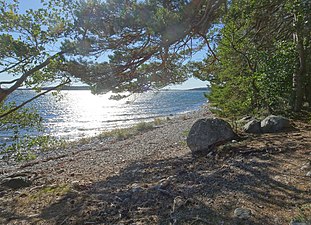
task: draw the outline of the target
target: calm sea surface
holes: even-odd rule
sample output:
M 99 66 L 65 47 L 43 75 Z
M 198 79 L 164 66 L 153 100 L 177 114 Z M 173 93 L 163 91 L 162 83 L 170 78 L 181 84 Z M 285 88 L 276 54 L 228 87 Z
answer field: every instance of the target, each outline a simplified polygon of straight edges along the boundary
M 90 91 L 84 90 L 72 91 L 61 91 L 62 98 L 57 102 L 55 97 L 50 94 L 42 97 L 27 105 L 37 109 L 39 113 L 43 118 L 45 130 L 45 133 L 57 137 L 72 139 L 95 135 L 102 131 L 109 130 L 118 127 L 127 127 L 132 125 L 141 121 L 149 121 L 156 117 L 180 114 L 197 109 L 206 102 L 203 91 L 169 91 L 151 92 L 140 94 L 136 94 L 124 99 L 117 101 L 109 99 L 110 94 L 102 95 L 93 95 Z M 36 95 L 31 91 L 25 91 L 19 90 L 12 97 L 17 103 Z M 10 134 L 0 131 L 0 139 L 6 139 Z

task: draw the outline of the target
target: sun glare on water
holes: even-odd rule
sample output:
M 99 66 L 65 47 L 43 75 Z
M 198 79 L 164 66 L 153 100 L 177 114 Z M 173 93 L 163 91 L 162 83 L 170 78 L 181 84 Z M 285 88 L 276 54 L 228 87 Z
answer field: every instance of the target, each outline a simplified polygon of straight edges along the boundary
M 77 91 L 62 91 L 62 95 L 61 100 L 52 104 L 55 109 L 55 113 L 49 113 L 52 115 L 47 115 L 49 118 L 46 125 L 48 126 L 51 131 L 55 130 L 61 130 L 60 135 L 67 136 L 73 136 L 77 135 L 77 139 L 83 133 L 88 136 L 90 135 L 94 135 L 100 131 L 103 123 L 109 123 L 109 121 L 114 121 L 116 116 L 122 112 L 122 105 L 126 105 L 126 100 L 122 99 L 118 101 L 109 99 L 111 94 L 98 95 L 94 95 L 89 91 Z M 59 116 L 59 108 L 63 109 L 62 110 Z M 58 115 L 56 116 L 56 111 L 58 111 Z M 78 128 L 73 130 L 72 127 Z
M 149 92 L 138 94 L 134 94 L 127 98 L 119 100 L 110 100 L 111 93 L 100 95 L 94 95 L 88 90 L 70 90 L 68 91 L 61 91 L 60 95 L 55 97 L 51 94 L 44 95 L 29 104 L 28 106 L 36 109 L 43 119 L 43 124 L 45 128 L 44 134 L 48 134 L 53 136 L 72 140 L 96 135 L 101 133 L 101 132 L 117 128 L 128 127 L 143 121 L 153 121 L 155 117 L 160 117 L 178 114 L 197 109 L 201 105 L 206 102 L 203 92 L 197 91 L 171 91 Z M 19 104 L 36 95 L 35 91 L 25 90 L 19 90 L 11 99 Z M 35 130 L 28 135 L 36 135 L 38 134 Z M 0 135 L 8 136 L 8 134 L 0 134 Z

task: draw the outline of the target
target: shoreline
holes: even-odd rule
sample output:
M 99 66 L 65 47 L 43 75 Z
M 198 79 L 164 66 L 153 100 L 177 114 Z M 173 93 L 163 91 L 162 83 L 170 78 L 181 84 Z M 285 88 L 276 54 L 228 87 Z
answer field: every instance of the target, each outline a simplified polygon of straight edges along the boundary
M 57 155 L 12 167 L 0 173 L 0 180 L 19 178 L 29 180 L 30 186 L 18 189 L 5 189 L 0 184 L 0 198 L 3 204 L 0 213 L 0 224 L 122 224 L 168 224 L 174 217 L 179 224 L 191 224 L 198 223 L 234 225 L 243 224 L 256 224 L 279 225 L 288 224 L 298 218 L 304 221 L 311 221 L 311 207 L 310 176 L 306 175 L 311 155 L 311 125 L 296 122 L 297 130 L 272 134 L 250 135 L 243 141 L 226 145 L 221 151 L 221 157 L 207 156 L 194 159 L 185 141 L 187 134 L 195 119 L 212 115 L 203 109 L 174 118 L 152 129 L 148 129 L 122 140 L 112 139 L 104 141 L 92 139 L 91 142 L 75 146 L 64 155 Z M 237 218 L 234 212 L 243 209 L 251 213 L 245 218 Z
M 103 134 L 108 133 L 113 133 L 114 131 L 131 130 L 141 123 L 149 124 L 153 126 L 152 130 L 167 126 L 170 124 L 178 123 L 182 123 L 187 120 L 191 120 L 193 122 L 197 119 L 206 116 L 211 116 L 211 114 L 208 110 L 208 104 L 204 104 L 200 106 L 200 108 L 192 111 L 188 111 L 184 113 L 177 114 L 170 116 L 166 116 L 154 117 L 152 121 L 142 121 L 128 127 L 115 128 L 111 130 L 103 131 L 96 135 L 87 137 L 82 137 L 75 140 L 64 140 L 64 146 L 58 147 L 56 148 L 52 147 L 46 151 L 40 151 L 35 153 L 37 157 L 33 160 L 23 161 L 19 162 L 11 160 L 8 161 L 0 160 L 0 179 L 2 174 L 3 174 L 7 171 L 11 171 L 19 167 L 23 168 L 28 167 L 31 165 L 38 164 L 42 162 L 49 161 L 54 159 L 67 157 L 67 156 L 76 154 L 80 152 L 87 151 L 94 149 L 96 145 L 105 145 L 114 144 L 117 142 L 125 141 L 129 138 L 123 140 L 119 140 L 114 136 L 109 136 L 103 137 Z M 145 131 L 143 130 L 133 135 L 140 135 L 141 133 L 151 131 L 147 128 Z M 155 122 L 158 119 L 162 120 L 160 125 L 156 125 Z M 191 124 L 187 123 L 189 128 Z

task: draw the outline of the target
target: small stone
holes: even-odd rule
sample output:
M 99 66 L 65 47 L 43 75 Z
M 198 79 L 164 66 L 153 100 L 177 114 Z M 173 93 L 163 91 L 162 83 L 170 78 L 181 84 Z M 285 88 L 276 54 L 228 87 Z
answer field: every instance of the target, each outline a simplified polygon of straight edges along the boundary
M 6 193 L 5 191 L 0 191 L 0 198 L 4 196 Z
M 246 219 L 250 217 L 252 213 L 250 209 L 244 208 L 236 208 L 234 211 L 234 216 L 241 219 Z
M 24 198 L 28 196 L 27 193 L 21 193 L 19 197 Z
M 185 202 L 181 196 L 178 196 L 174 198 L 173 207 L 173 211 L 177 210 L 179 208 L 185 204 Z
M 311 171 L 309 171 L 306 175 L 306 176 L 311 177 Z
M 291 221 L 289 225 L 307 225 L 307 223 L 303 222 L 301 222 Z
M 137 183 L 133 183 L 135 184 L 132 184 L 131 188 L 132 186 L 132 192 L 134 193 L 141 192 L 143 190 L 140 185 L 137 184 Z
M 137 188 L 133 188 L 132 191 L 133 193 L 137 193 L 142 191 L 143 189 L 139 187 Z
M 301 170 L 307 170 L 311 169 L 311 161 L 305 164 L 301 167 Z
M 253 158 L 249 160 L 251 163 L 257 163 L 259 161 L 257 159 Z
M 27 216 L 29 217 L 27 218 L 32 218 L 39 217 L 41 215 L 39 214 L 32 214 Z
M 136 183 L 134 183 L 130 186 L 133 188 L 137 188 L 141 186 L 140 185 Z
M 301 170 L 306 170 L 310 168 L 309 165 L 303 165 L 301 168 Z

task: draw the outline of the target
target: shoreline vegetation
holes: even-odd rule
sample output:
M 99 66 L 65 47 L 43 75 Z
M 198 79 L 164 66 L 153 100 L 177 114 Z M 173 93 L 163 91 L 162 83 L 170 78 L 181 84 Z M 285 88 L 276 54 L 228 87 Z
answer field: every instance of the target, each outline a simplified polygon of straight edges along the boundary
M 216 154 L 193 159 L 185 140 L 192 124 L 199 118 L 213 116 L 205 106 L 200 110 L 177 116 L 154 120 L 153 124 L 141 123 L 131 128 L 115 130 L 100 136 L 67 145 L 65 150 L 52 151 L 34 160 L 14 165 L 1 165 L 0 176 L 2 183 L 14 181 L 16 186 L 6 187 L 0 184 L 0 197 L 1 201 L 0 224 L 259 224 L 293 224 L 297 221 L 307 225 L 311 218 L 310 172 L 311 124 L 295 121 L 295 130 L 275 134 L 243 135 L 243 141 L 229 143 L 219 148 Z M 239 212 L 247 216 L 241 217 Z

